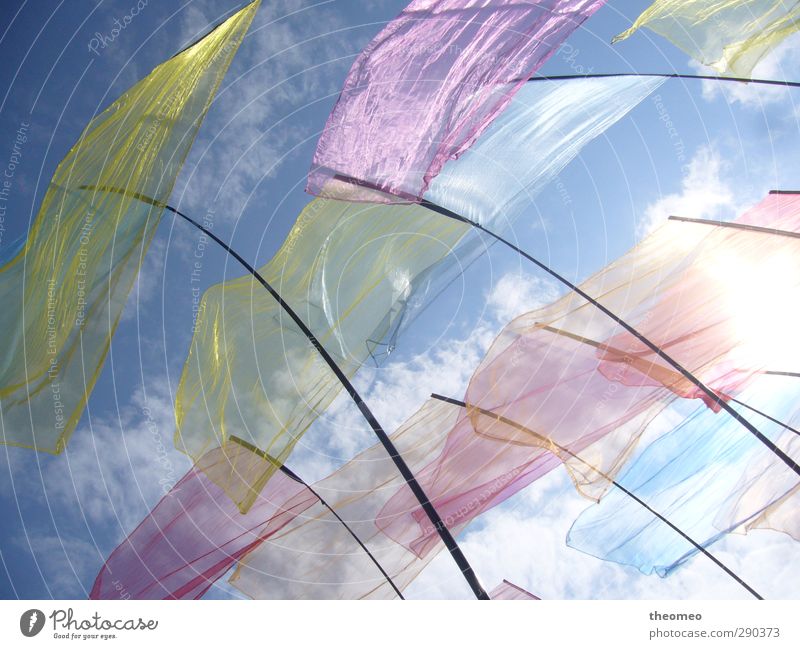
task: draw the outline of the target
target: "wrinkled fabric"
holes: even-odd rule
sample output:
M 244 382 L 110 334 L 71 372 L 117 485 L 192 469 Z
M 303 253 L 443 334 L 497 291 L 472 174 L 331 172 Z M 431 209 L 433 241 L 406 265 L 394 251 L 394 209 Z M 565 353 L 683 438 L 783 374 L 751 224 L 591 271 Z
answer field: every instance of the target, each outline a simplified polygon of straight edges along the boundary
M 468 149 L 508 104 L 513 96 L 555 51 L 568 36 L 604 4 L 604 0 L 541 0 L 537 2 L 501 2 L 497 0 L 415 0 L 366 47 L 355 61 L 319 141 L 308 180 L 307 192 L 337 199 L 344 190 L 352 200 L 382 200 L 369 190 L 361 194 L 348 178 L 366 182 L 389 195 L 383 200 L 418 201 L 449 159 L 455 159 Z
M 800 3 L 794 0 L 669 0 L 657 0 L 640 15 L 631 28 L 615 37 L 612 43 L 625 39 L 641 27 L 646 27 L 663 36 L 694 59 L 717 70 L 720 74 L 749 78 L 756 64 L 786 38 L 800 29 Z
M 768 516 L 770 505 L 780 506 L 797 482 L 797 476 L 730 416 L 703 408 L 697 410 L 681 424 L 646 447 L 619 476 L 618 481 L 705 548 L 741 526 L 754 527 Z M 619 490 L 615 489 L 579 516 L 568 534 L 567 543 L 572 547 L 605 560 L 633 566 L 645 574 L 656 573 L 664 577 L 700 551 Z M 799 388 L 791 383 L 797 379 L 763 377 L 741 396 L 741 400 L 790 425 L 800 419 L 796 401 Z M 781 426 L 736 405 L 765 434 L 787 452 L 797 457 L 797 435 L 786 432 Z
M 588 79 L 534 80 L 524 85 L 507 107 L 459 159 L 448 162 L 433 182 L 423 198 L 485 226 L 498 230 L 509 227 L 530 209 L 534 197 L 566 167 L 586 145 L 620 120 L 664 82 L 663 77 L 622 77 Z
M 491 600 L 539 600 L 541 599 L 524 589 L 504 579 L 501 583 L 489 592 L 489 596 Z
M 483 241 L 472 230 L 441 215 L 414 206 L 377 208 L 318 198 L 303 211 L 279 254 L 259 272 L 274 285 L 351 377 L 363 362 L 382 363 L 396 344 L 399 335 L 430 305 L 434 297 L 484 250 Z M 231 434 L 240 436 L 280 459 L 285 459 L 297 440 L 340 390 L 338 383 L 277 304 L 253 280 L 246 278 L 225 283 L 208 291 L 201 303 L 191 354 L 187 361 L 177 399 L 178 429 L 191 431 L 175 441 L 195 459 Z M 625 115 L 662 81 L 651 77 L 532 83 L 516 96 L 511 106 L 464 157 L 452 163 L 434 183 L 429 199 L 483 222 L 496 221 L 500 228 L 521 214 L 523 206 L 588 143 Z M 507 183 L 496 177 L 504 167 L 514 167 L 520 175 Z M 520 135 L 504 148 L 500 142 L 511 128 Z M 578 95 L 587 102 L 571 109 L 568 98 Z M 479 173 L 492 159 L 496 174 Z M 462 195 L 475 199 L 474 209 L 461 199 Z
M 201 40 L 153 70 L 89 123 L 78 141 L 57 168 L 23 247 L 0 268 L 0 296 L 4 306 L 0 319 L 5 341 L 0 357 L 0 406 L 3 426 L 1 443 L 60 454 L 75 428 L 99 374 L 126 301 L 159 222 L 164 205 L 216 91 L 260 3 L 255 1 L 234 15 Z
M 98 574 L 90 594 L 90 599 L 198 599 L 246 553 L 277 532 L 298 515 L 319 501 L 308 488 L 280 472 L 273 476 L 266 488 L 256 497 L 248 513 L 241 514 L 226 493 L 217 486 L 215 482 L 236 483 L 242 491 L 249 491 L 253 478 L 264 474 L 264 464 L 274 464 L 234 441 L 224 447 L 210 451 L 180 480 L 139 525 L 111 554 Z

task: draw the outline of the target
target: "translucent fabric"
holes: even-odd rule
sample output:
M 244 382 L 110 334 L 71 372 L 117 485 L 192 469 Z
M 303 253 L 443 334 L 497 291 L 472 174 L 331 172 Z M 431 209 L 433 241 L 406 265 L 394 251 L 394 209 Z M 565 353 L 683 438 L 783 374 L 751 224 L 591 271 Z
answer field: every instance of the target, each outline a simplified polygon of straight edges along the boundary
M 697 367 L 703 381 L 723 393 L 738 391 L 757 371 L 779 368 L 800 368 L 800 355 L 794 342 L 795 324 L 800 318 L 800 239 L 768 233 L 699 224 L 677 224 L 681 234 L 688 234 L 691 228 L 705 229 L 709 234 L 693 253 L 687 266 L 661 283 L 652 298 L 633 310 L 628 322 L 686 367 Z M 709 399 L 679 376 L 672 382 L 660 374 L 674 375 L 674 369 L 630 334 L 624 331 L 608 340 L 604 358 L 609 361 L 601 370 L 612 374 L 625 362 L 634 370 L 619 377 L 625 382 L 655 381 L 668 385 L 679 395 Z M 797 195 L 772 194 L 737 218 L 736 223 L 793 231 L 800 231 L 800 201 Z
M 367 47 L 354 62 L 337 103 L 328 120 L 315 153 L 307 187 L 309 193 L 336 198 L 349 181 L 337 179 L 338 175 L 368 182 L 399 200 L 418 201 L 445 164 L 465 152 L 493 119 L 506 107 L 512 96 L 578 26 L 604 4 L 604 0 L 546 0 L 510 3 L 497 0 L 414 0 Z M 353 200 L 375 201 L 376 196 L 369 191 L 360 195 L 349 193 Z
M 489 596 L 491 600 L 539 600 L 541 599 L 524 589 L 504 579 L 501 583 L 489 592 Z
M 737 528 L 742 521 L 746 521 L 738 531 L 747 531 L 753 529 L 767 529 L 785 533 L 800 542 L 800 481 L 795 473 L 772 454 L 754 453 L 747 457 L 747 462 L 741 476 L 724 505 L 720 507 L 714 523 L 721 529 Z M 776 383 L 779 379 L 789 383 L 780 393 L 787 402 L 782 406 L 779 418 L 796 430 L 783 430 L 775 443 L 795 460 L 800 460 L 800 436 L 795 431 L 800 430 L 800 409 L 797 405 L 797 396 L 800 391 L 800 381 L 796 378 L 769 377 Z M 753 516 L 753 512 L 758 512 L 758 516 Z
M 248 490 L 252 477 L 264 473 L 263 465 L 272 463 L 237 443 L 233 442 L 207 453 L 196 466 L 184 476 L 132 533 L 113 551 L 98 575 L 90 594 L 91 599 L 198 599 L 244 554 L 274 534 L 301 512 L 313 506 L 318 500 L 306 487 L 281 472 L 277 473 L 257 498 L 246 515 L 240 513 L 229 498 L 215 483 L 223 480 L 228 484 L 238 482 L 241 489 Z
M 259 272 L 297 313 L 347 376 L 354 374 L 401 318 L 409 299 L 422 299 L 430 278 L 426 271 L 449 254 L 469 227 L 418 206 L 366 205 L 317 198 L 303 211 L 280 250 Z M 175 446 L 197 460 L 233 436 L 240 437 L 283 463 L 303 433 L 336 396 L 343 387 L 300 329 L 255 279 L 249 276 L 214 286 L 202 297 L 190 350 L 177 393 Z M 265 472 L 238 503 L 242 511 L 246 511 L 258 489 L 276 469 L 265 465 Z
M 230 581 L 232 585 L 250 597 L 258 599 L 383 599 L 396 597 L 396 593 L 343 526 L 320 504 L 303 512 L 243 558 Z M 383 447 L 378 444 L 363 452 L 327 478 L 314 484 L 313 488 L 348 524 L 402 591 L 445 546 L 440 542 L 432 544 L 427 556 L 420 558 L 383 534 L 378 526 L 392 522 L 380 513 L 388 499 L 405 483 Z M 446 434 L 454 425 L 458 412 L 449 404 L 431 400 L 408 422 L 390 437 L 414 474 L 423 477 L 425 465 L 441 451 Z
M 202 39 L 152 71 L 90 122 L 79 140 L 57 168 L 23 248 L 0 268 L 0 296 L 4 306 L 0 319 L 5 341 L 0 359 L 0 399 L 3 427 L 2 443 L 55 453 L 61 452 L 79 420 L 101 368 L 128 295 L 160 219 L 163 208 L 208 107 L 260 3 L 254 1 Z
M 499 229 L 520 217 L 535 195 L 561 172 L 586 144 L 603 133 L 624 116 L 664 82 L 663 78 L 642 76 L 555 80 L 541 79 L 529 82 L 522 87 L 508 106 L 460 158 L 447 163 L 425 194 L 426 199 L 481 224 Z
M 796 475 L 735 421 L 724 413 L 716 414 L 702 407 L 683 423 L 648 446 L 620 474 L 617 481 L 699 543 L 706 547 L 744 523 L 750 526 L 762 519 L 769 504 L 779 502 L 797 482 Z M 663 577 L 698 552 L 695 547 L 618 489 L 612 489 L 600 502 L 583 512 L 571 528 L 566 541 L 570 546 L 606 560 L 633 566 L 645 574 L 656 572 Z M 779 419 L 798 421 L 797 386 L 792 389 L 791 379 L 764 376 L 741 396 L 741 400 Z M 739 407 L 763 432 L 788 452 L 792 451 L 781 426 Z
M 415 207 L 387 209 L 369 208 L 340 201 L 318 200 L 305 208 L 281 252 L 260 271 L 275 286 L 352 376 L 365 359 L 380 364 L 394 347 L 398 336 L 431 302 L 435 295 L 484 250 L 483 242 L 473 231 L 438 214 Z M 282 458 L 340 388 L 333 377 L 271 297 L 249 278 L 217 286 L 205 296 L 189 360 L 177 403 L 179 427 L 191 431 L 191 437 L 180 441 L 194 458 L 218 444 L 229 431 Z M 591 140 L 622 117 L 662 80 L 629 77 L 530 83 L 515 98 L 511 106 L 463 158 L 451 163 L 431 188 L 430 199 L 485 222 L 503 215 L 502 226 Z M 494 169 L 514 167 L 521 176 L 507 183 L 479 171 L 480 161 Z M 338 195 L 340 199 L 356 198 L 367 189 L 348 186 Z M 499 138 L 512 127 L 519 135 L 504 148 Z M 404 243 L 426 240 L 419 252 Z M 570 104 L 567 98 L 578 95 L 587 105 Z M 462 193 L 475 201 L 475 208 L 459 198 Z M 265 417 L 270 424 L 262 428 L 253 424 Z M 360 309 L 348 316 L 353 299 Z M 421 235 L 415 240 L 409 233 L 416 229 Z M 276 389 L 272 376 L 282 377 Z M 384 200 L 373 190 L 374 202 Z M 273 323 L 272 329 L 264 326 L 265 318 Z M 496 207 L 486 202 L 490 194 Z M 261 393 L 269 390 L 277 399 Z M 527 121 L 535 127 L 522 129 Z
M 472 378 L 464 400 L 469 407 L 449 435 L 443 453 L 427 467 L 419 481 L 451 531 L 457 530 L 564 461 L 577 487 L 585 496 L 599 500 L 636 446 L 638 439 L 651 420 L 677 397 L 701 399 L 712 411 L 720 410 L 716 399 L 711 399 L 595 307 L 573 293 L 554 304 L 517 318 L 501 332 Z M 772 362 L 793 357 L 792 311 L 800 304 L 798 239 L 739 229 L 669 222 L 624 256 L 582 284 L 581 288 L 646 335 L 724 399 L 743 388 Z M 423 557 L 435 536 L 409 489 L 404 487 L 387 505 L 381 527 L 388 535 Z M 774 195 L 748 212 L 748 219 L 761 222 L 757 214 L 772 214 L 782 198 Z
M 794 0 L 669 0 L 657 0 L 642 13 L 631 28 L 615 37 L 613 43 L 628 37 L 639 28 L 644 26 L 661 35 L 699 62 L 714 68 L 721 74 L 749 78 L 754 67 L 765 55 L 787 37 L 800 29 L 800 4 Z

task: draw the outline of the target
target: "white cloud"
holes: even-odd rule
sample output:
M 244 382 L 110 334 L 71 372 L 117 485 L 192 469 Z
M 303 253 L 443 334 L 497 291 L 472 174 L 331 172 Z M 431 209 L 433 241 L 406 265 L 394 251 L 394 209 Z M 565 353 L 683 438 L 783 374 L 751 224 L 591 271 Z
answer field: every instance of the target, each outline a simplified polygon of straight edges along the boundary
M 711 219 L 733 216 L 738 210 L 733 182 L 726 177 L 726 165 L 722 156 L 715 147 L 709 145 L 699 148 L 687 166 L 686 174 L 682 180 L 680 191 L 662 196 L 646 208 L 643 217 L 637 225 L 637 231 L 640 237 L 650 233 L 668 219 L 672 215 Z
M 219 202 L 225 208 L 217 207 L 219 221 L 238 219 L 253 191 L 263 179 L 274 175 L 275 169 L 292 150 L 309 138 L 314 138 L 325 122 L 322 116 L 318 124 L 310 119 L 279 124 L 280 120 L 327 97 L 332 101 L 359 46 L 358 36 L 335 33 L 345 25 L 340 12 L 330 10 L 322 4 L 287 0 L 262 4 L 245 40 L 235 58 L 195 143 L 175 192 L 175 198 L 196 214 Z M 212 2 L 194 2 L 184 20 L 186 40 L 195 35 L 217 15 L 219 8 Z M 277 204 L 284 196 L 272 196 L 271 205 Z M 299 164 L 304 173 L 310 161 Z
M 522 314 L 554 301 L 559 295 L 555 285 L 551 282 L 535 276 L 526 275 L 515 273 L 508 273 L 499 279 L 489 294 L 488 299 L 488 304 L 497 320 L 502 323 L 506 323 Z

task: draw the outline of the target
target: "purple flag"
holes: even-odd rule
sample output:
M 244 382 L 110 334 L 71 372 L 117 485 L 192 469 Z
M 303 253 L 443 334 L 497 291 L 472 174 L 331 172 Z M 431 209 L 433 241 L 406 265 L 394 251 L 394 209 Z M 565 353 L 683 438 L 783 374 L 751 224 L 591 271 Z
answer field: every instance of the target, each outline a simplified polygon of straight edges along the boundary
M 470 147 L 492 120 L 502 111 L 522 84 L 556 51 L 564 40 L 606 0 L 541 0 L 537 2 L 490 0 L 415 0 L 377 36 L 359 56 L 350 71 L 338 101 L 319 140 L 307 186 L 308 193 L 335 198 L 366 201 L 419 200 L 447 160 L 454 159 Z M 354 187 L 353 180 L 365 182 L 365 187 Z M 375 188 L 394 196 L 384 196 L 371 190 Z

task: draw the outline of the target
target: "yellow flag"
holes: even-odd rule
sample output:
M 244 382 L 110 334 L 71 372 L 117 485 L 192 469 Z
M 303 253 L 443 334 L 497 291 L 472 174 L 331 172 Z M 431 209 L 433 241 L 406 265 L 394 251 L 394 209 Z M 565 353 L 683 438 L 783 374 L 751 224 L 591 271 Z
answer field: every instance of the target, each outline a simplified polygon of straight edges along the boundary
M 347 376 L 352 377 L 405 315 L 413 300 L 421 298 L 435 265 L 448 255 L 470 227 L 417 205 L 381 205 L 317 198 L 304 209 L 276 256 L 259 271 L 306 324 Z M 307 429 L 332 401 L 343 387 L 314 347 L 272 296 L 251 275 L 209 288 L 200 302 L 190 352 L 183 371 L 176 399 L 176 446 L 197 461 L 206 453 L 237 436 L 282 464 Z M 237 468 L 228 479 L 217 482 L 245 513 L 277 466 L 266 464 L 264 472 L 256 475 L 246 467 Z M 242 490 L 242 475 L 249 475 L 249 488 Z
M 261 2 L 256 0 L 227 20 L 200 40 L 163 63 L 92 120 L 57 169 L 23 248 L 0 268 L 0 296 L 4 307 L 0 315 L 0 327 L 6 340 L 0 359 L 1 443 L 55 453 L 61 452 L 78 422 L 98 376 L 123 309 L 175 181 L 213 97 Z
M 755 65 L 771 50 L 787 37 L 800 29 L 800 2 L 784 0 L 719 0 L 712 2 L 708 0 L 657 0 L 642 13 L 631 28 L 615 37 L 612 43 L 625 39 L 641 27 L 646 27 L 663 36 L 699 62 L 714 68 L 723 75 L 749 78 Z

